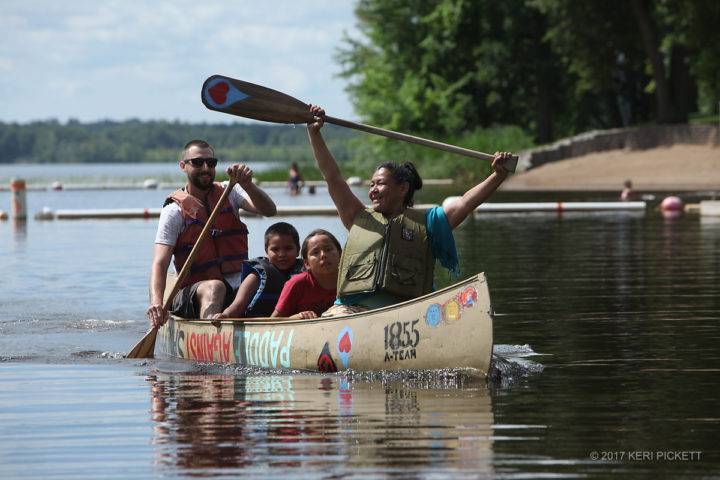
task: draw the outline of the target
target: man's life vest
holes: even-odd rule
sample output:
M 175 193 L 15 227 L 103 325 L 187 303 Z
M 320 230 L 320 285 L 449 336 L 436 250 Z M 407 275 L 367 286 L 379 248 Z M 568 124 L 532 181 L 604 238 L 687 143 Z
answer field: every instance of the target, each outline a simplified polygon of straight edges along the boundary
M 235 216 L 230 202 L 226 200 L 215 220 L 210 236 L 201 244 L 188 274 L 182 283 L 181 288 L 202 280 L 222 279 L 222 275 L 237 272 L 242 269 L 242 262 L 248 258 L 247 226 Z M 175 201 L 180 207 L 182 211 L 185 227 L 179 237 L 173 252 L 175 268 L 179 273 L 207 222 L 212 211 L 222 195 L 224 188 L 216 181 L 208 194 L 207 205 L 197 198 L 180 189 L 170 195 L 165 202 Z
M 242 277 L 243 281 L 249 274 L 256 273 L 261 280 L 254 295 L 244 313 L 244 317 L 270 317 L 276 306 L 283 288 L 288 279 L 293 275 L 304 272 L 304 265 L 302 260 L 296 259 L 295 263 L 289 271 L 281 271 L 274 266 L 267 257 L 258 257 L 244 262 L 242 268 Z
M 435 260 L 430 249 L 425 211 L 408 208 L 401 214 L 389 221 L 383 214 L 369 209 L 360 212 L 349 232 L 347 242 L 343 250 L 340 262 L 337 287 L 338 296 L 341 301 L 345 295 L 374 292 L 378 289 L 403 298 L 413 298 L 431 292 L 433 288 L 433 276 Z

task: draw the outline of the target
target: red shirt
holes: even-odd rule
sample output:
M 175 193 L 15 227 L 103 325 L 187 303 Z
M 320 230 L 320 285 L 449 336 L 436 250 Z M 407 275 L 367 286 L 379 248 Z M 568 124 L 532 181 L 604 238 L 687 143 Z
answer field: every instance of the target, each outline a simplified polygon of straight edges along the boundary
M 287 317 L 305 311 L 313 311 L 319 316 L 333 304 L 336 298 L 336 288 L 330 289 L 322 288 L 316 281 L 310 272 L 305 272 L 292 276 L 285 284 L 277 304 L 275 308 L 282 316 Z

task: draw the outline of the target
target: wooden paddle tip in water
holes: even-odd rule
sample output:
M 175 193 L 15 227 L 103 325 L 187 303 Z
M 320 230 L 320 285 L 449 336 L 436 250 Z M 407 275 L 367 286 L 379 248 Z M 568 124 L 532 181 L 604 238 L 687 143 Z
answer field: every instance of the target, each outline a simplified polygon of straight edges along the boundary
M 127 355 L 126 358 L 153 358 L 156 338 L 158 328 L 153 328 L 147 332 L 143 338 L 139 341 Z

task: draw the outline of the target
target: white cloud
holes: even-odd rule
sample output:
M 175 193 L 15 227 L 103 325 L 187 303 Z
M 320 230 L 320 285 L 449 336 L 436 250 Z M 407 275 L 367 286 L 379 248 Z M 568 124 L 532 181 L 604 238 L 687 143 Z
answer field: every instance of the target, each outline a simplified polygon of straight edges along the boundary
M 19 122 L 53 118 L 64 121 L 70 118 L 88 121 L 104 119 L 123 120 L 129 118 L 222 122 L 241 120 L 205 109 L 200 100 L 200 89 L 204 79 L 213 74 L 224 74 L 277 89 L 306 101 L 323 105 L 332 115 L 349 119 L 353 116 L 352 107 L 344 91 L 345 81 L 335 77 L 339 70 L 332 57 L 345 30 L 354 31 L 353 4 L 347 1 L 266 0 L 262 2 L 222 0 L 197 1 L 81 0 L 60 3 L 53 0 L 4 0 L 0 5 L 0 25 L 5 37 L 0 48 L 0 121 Z

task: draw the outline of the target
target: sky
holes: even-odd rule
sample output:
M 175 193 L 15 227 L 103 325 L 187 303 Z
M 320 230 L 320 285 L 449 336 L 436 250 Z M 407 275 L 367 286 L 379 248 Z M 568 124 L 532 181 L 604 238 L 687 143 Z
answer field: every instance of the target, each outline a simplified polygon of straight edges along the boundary
M 96 0 L 0 0 L 0 122 L 26 123 L 41 120 L 93 122 L 105 120 L 122 121 L 130 119 L 217 123 L 250 122 L 243 118 L 209 110 L 200 101 L 201 86 L 207 77 L 218 74 L 273 88 L 305 102 L 322 106 L 328 115 L 353 121 L 357 119 L 345 89 L 348 80 L 337 77 L 341 66 L 332 59 L 345 34 L 358 39 L 352 0 Z

